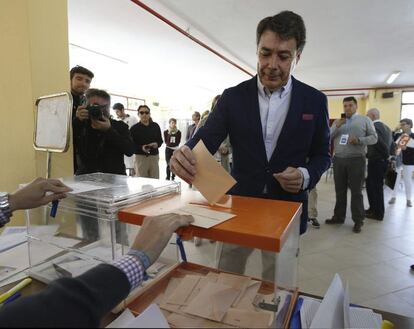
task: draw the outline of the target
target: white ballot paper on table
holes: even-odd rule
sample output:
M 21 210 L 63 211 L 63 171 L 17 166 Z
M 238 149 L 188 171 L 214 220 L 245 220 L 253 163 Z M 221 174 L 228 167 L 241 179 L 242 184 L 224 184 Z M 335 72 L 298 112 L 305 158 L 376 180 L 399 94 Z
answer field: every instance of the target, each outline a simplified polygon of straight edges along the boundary
M 210 228 L 236 216 L 236 215 L 230 213 L 217 211 L 208 209 L 200 206 L 192 205 L 186 206 L 173 211 L 175 213 L 186 215 L 192 215 L 195 221 L 190 225 L 206 228 Z
M 344 328 L 344 290 L 342 282 L 338 274 L 335 274 L 334 278 L 328 290 L 325 295 L 319 308 L 313 319 L 310 327 L 311 329 L 326 328 Z
M 193 184 L 207 200 L 212 205 L 220 200 L 224 196 L 227 191 L 237 183 L 235 179 L 229 174 L 225 170 L 208 151 L 202 140 L 201 139 L 192 150 L 196 159 L 196 169 L 197 173 L 193 182 Z
M 381 314 L 375 313 L 372 309 L 350 306 L 349 301 L 350 301 L 348 285 L 344 286 L 339 275 L 336 274 L 322 302 L 316 299 L 308 297 L 300 296 L 304 300 L 300 312 L 302 328 L 370 328 L 377 329 L 381 328 L 382 318 Z
M 125 310 L 119 317 L 105 328 L 170 328 L 167 321 L 159 308 L 156 304 L 151 304 L 148 308 L 143 311 L 138 317 L 134 317 L 130 310 Z
M 85 181 L 81 182 L 66 182 L 64 181 L 62 182 L 73 190 L 67 194 L 77 194 L 85 192 L 88 192 L 96 190 L 103 189 L 110 187 L 109 185 L 107 186 L 99 186 L 92 182 Z

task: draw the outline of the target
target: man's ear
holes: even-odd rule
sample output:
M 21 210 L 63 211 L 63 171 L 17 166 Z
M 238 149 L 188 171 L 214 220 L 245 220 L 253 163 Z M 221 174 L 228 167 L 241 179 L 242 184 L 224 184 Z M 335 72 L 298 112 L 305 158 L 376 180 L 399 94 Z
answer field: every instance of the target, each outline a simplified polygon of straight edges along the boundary
M 301 57 L 301 52 L 298 52 L 296 56 L 296 66 L 299 61 Z

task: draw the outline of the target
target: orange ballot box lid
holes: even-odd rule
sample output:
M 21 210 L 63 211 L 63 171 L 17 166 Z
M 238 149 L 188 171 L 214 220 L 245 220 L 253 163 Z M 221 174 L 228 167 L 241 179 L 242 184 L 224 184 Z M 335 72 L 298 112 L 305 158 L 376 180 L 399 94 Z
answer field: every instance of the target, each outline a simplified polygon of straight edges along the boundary
M 191 225 L 176 232 L 185 240 L 197 237 L 218 241 L 275 252 L 280 252 L 289 234 L 299 234 L 299 232 L 291 232 L 294 226 L 293 221 L 300 221 L 302 203 L 238 196 L 227 196 L 226 207 L 218 205 L 210 206 L 199 192 L 190 190 L 146 201 L 137 205 L 122 209 L 118 214 L 119 220 L 126 223 L 142 225 L 144 217 L 168 213 L 188 205 L 198 205 L 213 210 L 230 213 L 237 216 L 208 229 Z

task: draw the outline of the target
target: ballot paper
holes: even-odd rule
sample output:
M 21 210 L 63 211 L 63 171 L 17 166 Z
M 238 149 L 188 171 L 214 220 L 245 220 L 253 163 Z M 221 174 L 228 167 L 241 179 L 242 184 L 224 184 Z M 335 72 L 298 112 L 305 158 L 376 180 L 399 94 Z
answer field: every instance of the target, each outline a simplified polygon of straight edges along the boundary
M 306 328 L 310 328 L 313 319 L 318 310 L 321 303 L 321 301 L 316 299 L 305 296 L 301 296 L 299 297 L 303 299 L 303 302 L 300 310 L 301 328 L 305 329 Z
M 167 321 L 158 306 L 152 303 L 148 308 L 141 313 L 138 317 L 134 317 L 134 316 L 129 310 L 125 310 L 118 318 L 105 328 L 170 328 Z
M 225 315 L 240 293 L 240 290 L 218 283 L 208 282 L 196 297 L 192 300 L 191 304 L 184 309 L 184 312 L 211 320 L 221 322 Z
M 323 300 L 312 322 L 310 327 L 311 329 L 326 328 L 344 328 L 344 290 L 342 282 L 338 274 L 335 274 L 334 278 Z
M 82 181 L 84 182 L 70 182 L 64 181 L 62 182 L 73 190 L 67 194 L 77 194 L 96 190 L 103 189 L 110 187 L 110 185 L 104 186 L 99 186 L 94 182 Z
M 194 289 L 197 285 L 202 277 L 198 275 L 186 275 L 181 281 L 177 287 L 174 291 L 168 298 L 165 302 L 169 304 L 181 305 L 185 305 L 187 300 L 191 294 Z
M 108 328 L 126 328 L 126 326 L 134 320 L 135 320 L 135 316 L 133 314 L 129 309 L 125 309 L 123 313 L 117 317 L 114 321 L 107 326 L 105 327 Z
M 233 177 L 225 171 L 225 170 L 214 158 L 207 149 L 202 140 L 201 139 L 192 150 L 196 159 L 196 175 L 193 184 L 207 200 L 212 205 L 221 199 L 227 191 L 237 183 Z
M 230 213 L 213 210 L 201 206 L 191 205 L 186 206 L 173 211 L 178 214 L 193 215 L 194 221 L 191 225 L 205 228 L 209 228 L 215 226 L 236 216 L 236 215 Z
M 298 296 L 304 300 L 300 311 L 301 325 L 303 329 L 308 328 L 367 328 L 380 329 L 382 321 L 382 316 L 369 309 L 357 307 L 350 307 L 349 300 L 348 285 L 344 286 L 338 274 L 336 274 L 322 302 L 318 300 L 304 296 Z
M 239 327 L 241 326 L 245 328 L 266 328 L 269 326 L 269 322 L 272 316 L 268 313 L 253 311 L 242 310 L 238 309 L 230 308 L 224 317 L 223 322 L 227 324 Z
M 343 321 L 349 323 L 349 325 L 344 324 L 343 328 L 380 328 L 382 321 L 382 316 L 376 313 L 370 309 L 358 307 L 350 307 L 348 312 L 349 314 L 349 321 Z M 302 306 L 300 310 L 301 328 L 305 329 L 310 327 L 313 319 L 319 308 L 321 301 L 317 299 L 312 298 L 305 296 L 300 296 L 299 298 L 303 299 Z

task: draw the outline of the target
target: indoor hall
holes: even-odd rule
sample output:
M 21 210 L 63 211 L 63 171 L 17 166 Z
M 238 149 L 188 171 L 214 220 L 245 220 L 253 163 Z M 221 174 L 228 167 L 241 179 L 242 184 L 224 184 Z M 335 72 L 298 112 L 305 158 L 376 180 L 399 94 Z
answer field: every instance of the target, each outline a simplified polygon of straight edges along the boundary
M 297 79 L 321 91 L 327 96 L 330 119 L 339 119 L 343 111 L 343 98 L 354 96 L 358 103 L 357 113 L 364 117 L 371 108 L 378 108 L 382 121 L 393 130 L 404 117 L 414 119 L 414 67 L 410 55 L 413 51 L 412 37 L 414 8 L 412 1 L 360 1 L 334 2 L 326 0 L 312 1 L 267 1 L 239 0 L 213 1 L 173 0 L 147 1 L 109 0 L 13 1 L 3 0 L 0 4 L 0 28 L 2 40 L 9 50 L 0 55 L 3 64 L 1 68 L 4 92 L 0 93 L 0 100 L 9 105 L 1 110 L 0 133 L 3 141 L 0 148 L 3 155 L 0 191 L 14 191 L 20 184 L 46 174 L 48 161 L 45 152 L 33 150 L 35 110 L 34 103 L 38 97 L 70 90 L 68 70 L 77 65 L 85 66 L 96 74 L 90 87 L 105 89 L 111 96 L 111 104 L 123 103 L 128 114 L 138 118 L 138 106 L 145 104 L 151 108 L 151 118 L 165 131 L 170 118 L 177 118 L 177 126 L 185 137 L 193 113 L 210 110 L 213 98 L 224 90 L 257 75 L 256 26 L 260 19 L 283 10 L 291 10 L 303 16 L 307 33 L 306 44 L 292 75 Z M 323 297 L 336 272 L 350 284 L 350 302 L 414 318 L 414 273 L 409 269 L 414 262 L 414 249 L 410 246 L 414 240 L 413 209 L 406 207 L 404 182 L 397 187 L 397 203 L 389 205 L 391 190 L 384 188 L 385 216 L 382 222 L 365 218 L 361 233 L 353 233 L 349 205 L 345 225 L 326 225 L 325 220 L 332 217 L 335 200 L 335 186 L 331 167 L 322 177 L 318 185 L 318 219 L 321 225 L 320 230 L 308 225 L 308 231 L 301 236 L 297 282 L 299 291 Z M 68 177 L 73 175 L 73 153 L 71 144 L 68 152 L 51 154 L 50 177 Z M 215 266 L 216 244 L 204 240 L 200 247 L 191 242 L 185 243 L 188 254 L 207 266 Z M 260 262 L 251 259 L 247 266 L 247 275 L 260 276 Z M 159 150 L 160 179 L 165 179 L 165 144 Z M 17 212 L 8 226 L 25 226 L 24 212 Z M 177 177 L 184 192 L 189 186 Z M 366 193 L 363 188 L 364 204 L 368 209 Z

